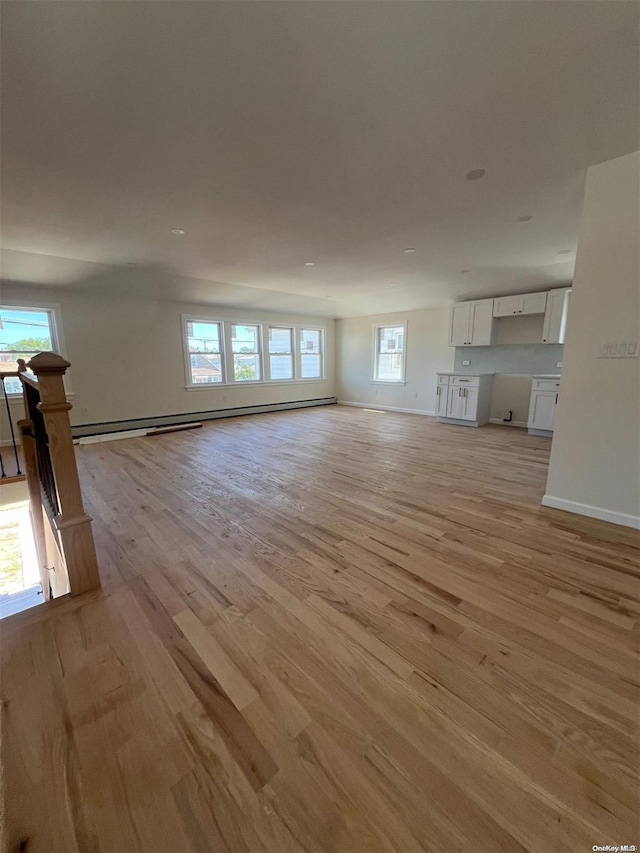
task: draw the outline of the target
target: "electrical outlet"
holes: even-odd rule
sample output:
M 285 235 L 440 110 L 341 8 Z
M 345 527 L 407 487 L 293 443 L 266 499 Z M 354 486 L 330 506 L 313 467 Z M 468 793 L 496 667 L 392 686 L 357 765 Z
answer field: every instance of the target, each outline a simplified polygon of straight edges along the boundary
M 471 362 L 470 360 L 463 360 L 462 362 L 462 366 L 470 366 Z
M 413 396 L 414 396 L 414 399 L 417 399 L 418 397 L 418 392 L 415 392 Z
M 84 406 L 80 408 L 80 411 L 82 415 L 88 415 L 88 407 Z
M 556 361 L 556 367 L 561 368 L 563 366 L 563 362 L 562 361 L 558 361 L 557 363 Z

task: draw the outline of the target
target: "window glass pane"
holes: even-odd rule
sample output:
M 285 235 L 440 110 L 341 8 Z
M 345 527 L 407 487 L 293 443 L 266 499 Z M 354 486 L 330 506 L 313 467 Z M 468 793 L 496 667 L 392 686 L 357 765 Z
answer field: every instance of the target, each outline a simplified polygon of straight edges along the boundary
M 56 349 L 50 322 L 50 312 L 44 310 L 36 311 L 4 308 L 0 308 L 0 370 L 8 372 L 18 370 L 17 358 L 23 358 L 26 362 L 36 353 L 43 351 L 51 351 Z M 8 378 L 5 384 L 8 393 L 21 393 L 21 386 L 19 380 Z
M 259 353 L 259 327 L 255 325 L 244 325 L 232 324 L 231 328 L 232 332 L 232 351 L 235 353 Z
M 244 381 L 256 381 L 260 379 L 260 362 L 259 355 L 243 354 L 233 354 L 234 363 L 234 379 L 239 382 Z
M 220 323 L 201 322 L 189 321 L 187 325 L 188 344 L 190 353 L 220 353 Z
M 383 327 L 378 330 L 378 352 L 383 353 L 401 353 L 403 349 L 404 328 L 401 326 L 396 327 Z
M 300 329 L 300 347 L 301 353 L 308 353 L 319 354 L 321 351 L 320 345 L 321 339 L 321 330 L 310 330 Z
M 392 381 L 402 381 L 402 353 L 384 353 L 378 355 L 378 367 L 377 378 L 381 380 Z
M 253 325 L 232 324 L 231 329 L 234 375 L 235 381 L 257 381 L 261 379 L 260 370 L 260 363 L 259 326 Z
M 322 334 L 321 330 L 316 330 L 300 329 L 300 342 L 301 378 L 322 378 Z
M 223 382 L 220 324 L 216 322 L 196 321 L 187 321 L 187 332 L 191 379 L 192 384 L 214 384 Z
M 271 380 L 280 380 L 293 379 L 293 358 L 291 354 L 285 355 L 270 355 L 270 376 Z
M 269 328 L 268 333 L 268 337 L 269 353 L 277 354 L 292 353 L 292 329 L 284 328 Z
M 314 354 L 301 354 L 301 378 L 321 378 L 321 371 L 322 367 L 321 362 L 321 356 Z

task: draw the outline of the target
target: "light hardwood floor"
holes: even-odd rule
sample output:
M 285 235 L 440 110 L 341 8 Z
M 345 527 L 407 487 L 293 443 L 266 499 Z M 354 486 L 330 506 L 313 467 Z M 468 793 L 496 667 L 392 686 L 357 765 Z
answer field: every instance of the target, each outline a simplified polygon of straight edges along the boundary
M 7 619 L 2 625 L 6 851 L 91 851 L 346 851 L 474 851 L 590 851 L 595 844 L 638 844 L 638 541 L 637 532 L 541 507 L 550 442 L 495 425 L 475 430 L 440 424 L 430 418 L 329 407 L 213 422 L 198 431 L 77 448 L 82 481 L 95 532 L 105 590 Z

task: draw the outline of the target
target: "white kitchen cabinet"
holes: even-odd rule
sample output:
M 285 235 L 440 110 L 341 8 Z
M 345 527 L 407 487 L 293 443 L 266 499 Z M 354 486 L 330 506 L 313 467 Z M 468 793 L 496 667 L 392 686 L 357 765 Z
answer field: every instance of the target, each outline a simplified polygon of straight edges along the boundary
M 560 389 L 560 378 L 553 376 L 533 377 L 528 420 L 528 430 L 530 434 L 548 436 L 553 434 L 556 410 Z
M 436 390 L 436 416 L 441 417 L 446 417 L 448 401 L 448 382 L 446 383 L 439 381 Z
M 485 299 L 455 304 L 451 306 L 450 315 L 449 346 L 487 346 L 494 343 L 495 335 L 495 327 L 493 321 L 493 299 Z
M 547 299 L 547 292 L 540 292 L 500 297 L 493 298 L 493 317 L 497 318 L 523 314 L 525 315 L 538 314 L 545 314 Z
M 567 320 L 572 290 L 572 288 L 561 288 L 549 292 L 548 295 L 543 328 L 542 343 L 552 344 L 564 344 Z
M 492 374 L 473 375 L 459 374 L 437 374 L 437 392 L 436 415 L 441 422 L 472 426 L 476 427 L 489 421 L 491 387 L 493 378 Z

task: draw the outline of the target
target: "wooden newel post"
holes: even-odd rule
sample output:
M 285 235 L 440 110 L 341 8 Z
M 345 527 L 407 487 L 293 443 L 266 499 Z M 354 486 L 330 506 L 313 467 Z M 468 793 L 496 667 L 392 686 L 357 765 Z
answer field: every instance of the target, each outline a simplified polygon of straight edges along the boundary
M 38 561 L 44 600 L 49 600 L 51 596 L 50 582 L 48 577 L 46 556 L 47 552 L 42 502 L 41 498 L 36 449 L 33 434 L 33 423 L 27 419 L 23 419 L 16 422 L 21 434 L 21 443 L 30 502 L 30 511 Z
M 68 412 L 72 407 L 66 398 L 63 379 L 69 363 L 57 353 L 43 352 L 35 356 L 27 364 L 37 378 L 41 401 L 37 406 L 44 418 L 60 513 L 53 520 L 59 534 L 68 575 L 71 595 L 76 595 L 101 586 L 91 525 L 91 518 L 84 510 Z

